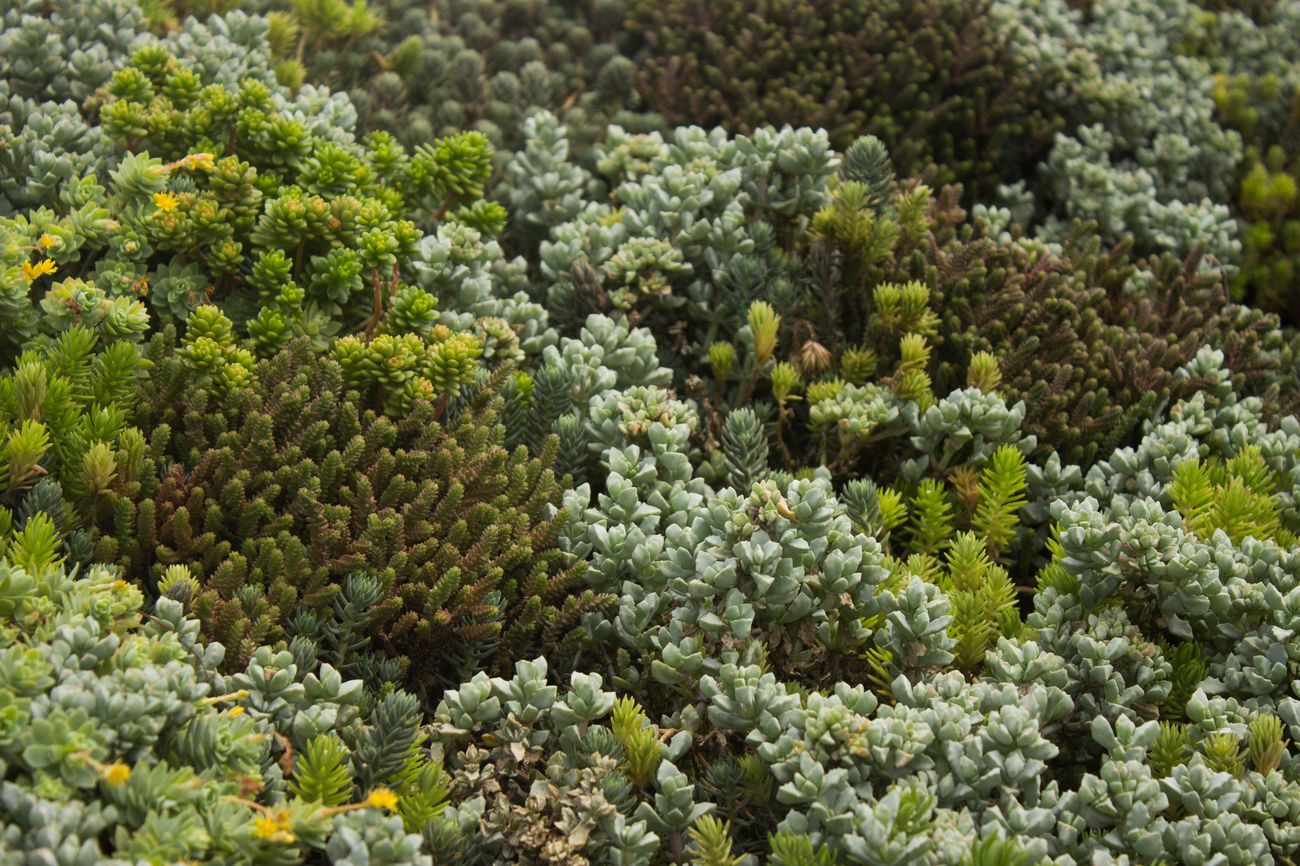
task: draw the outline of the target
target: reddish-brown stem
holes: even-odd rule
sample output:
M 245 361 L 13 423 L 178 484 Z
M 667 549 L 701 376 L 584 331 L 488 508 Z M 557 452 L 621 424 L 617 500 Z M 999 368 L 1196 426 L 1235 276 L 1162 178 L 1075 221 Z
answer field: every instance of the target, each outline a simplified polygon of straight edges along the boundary
M 373 301 L 374 309 L 365 331 L 367 342 L 371 339 L 381 317 L 384 303 L 384 297 L 377 267 L 376 269 L 372 269 L 373 295 Z
M 454 196 L 449 193 L 438 210 L 433 215 L 433 219 L 435 222 L 441 220 L 450 208 L 454 200 Z

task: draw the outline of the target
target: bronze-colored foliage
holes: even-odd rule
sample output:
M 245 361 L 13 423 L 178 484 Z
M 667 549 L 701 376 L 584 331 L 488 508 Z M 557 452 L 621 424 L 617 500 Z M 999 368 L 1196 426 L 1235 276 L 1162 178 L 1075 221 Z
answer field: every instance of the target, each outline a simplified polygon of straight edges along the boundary
M 299 607 L 321 608 L 332 603 L 346 576 L 365 572 L 378 578 L 384 590 L 369 619 L 375 650 L 407 662 L 407 681 L 422 690 L 519 655 L 537 642 L 563 647 L 581 613 L 603 602 L 591 593 L 568 595 L 580 577 L 555 546 L 558 522 L 548 514 L 561 491 L 550 465 L 554 443 L 537 458 L 503 447 L 497 399 L 486 389 L 453 414 L 420 400 L 398 421 L 376 413 L 345 387 L 341 369 L 299 341 L 259 367 L 257 384 L 224 395 L 204 384 L 175 352 L 171 337 L 161 335 L 151 347 L 154 372 L 142 392 L 141 423 L 152 432 L 149 454 L 159 470 L 145 482 L 117 489 L 95 516 L 99 555 L 152 588 L 167 565 L 187 563 L 201 586 L 194 606 L 209 633 L 232 648 L 231 661 L 238 665 L 256 645 L 285 638 L 287 623 Z

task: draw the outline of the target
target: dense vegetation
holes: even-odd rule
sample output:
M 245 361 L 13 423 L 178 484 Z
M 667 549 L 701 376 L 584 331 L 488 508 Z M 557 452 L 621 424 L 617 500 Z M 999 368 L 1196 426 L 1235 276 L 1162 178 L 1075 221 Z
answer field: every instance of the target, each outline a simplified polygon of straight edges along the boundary
M 257 0 L 0 0 L 0 866 L 185 863 L 689 866 L 1255 866 L 1300 863 L 1300 158 L 1300 0 L 716 0 Z

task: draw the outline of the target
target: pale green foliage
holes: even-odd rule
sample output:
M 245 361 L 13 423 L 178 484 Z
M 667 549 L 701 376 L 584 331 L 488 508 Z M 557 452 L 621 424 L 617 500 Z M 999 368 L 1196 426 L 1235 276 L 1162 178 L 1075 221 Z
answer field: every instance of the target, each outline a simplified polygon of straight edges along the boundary
M 347 764 L 348 749 L 330 728 L 361 737 L 368 730 L 357 707 L 361 683 L 345 681 L 327 665 L 311 671 L 297 669 L 291 654 L 259 651 L 246 674 L 227 679 L 215 673 L 224 649 L 201 641 L 197 622 L 186 617 L 181 603 L 164 596 L 146 618 L 141 592 L 104 566 L 93 566 L 82 576 L 72 575 L 16 537 L 10 548 L 25 565 L 0 560 L 0 759 L 7 768 L 0 794 L 7 820 L 0 828 L 0 863 L 16 863 L 57 839 L 64 848 L 104 862 L 108 854 L 129 862 L 211 861 L 234 856 L 242 862 L 274 864 L 344 844 L 373 863 L 384 851 L 401 852 L 402 863 L 430 863 L 420 852 L 420 839 L 384 818 L 355 786 Z M 306 749 L 287 791 L 279 761 L 293 747 Z

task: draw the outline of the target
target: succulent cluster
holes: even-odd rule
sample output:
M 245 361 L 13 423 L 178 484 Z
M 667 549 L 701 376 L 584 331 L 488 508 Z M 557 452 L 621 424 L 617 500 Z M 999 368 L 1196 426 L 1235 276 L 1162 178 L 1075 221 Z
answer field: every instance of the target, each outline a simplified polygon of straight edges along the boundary
M 379 682 L 396 678 L 419 690 L 462 679 L 542 641 L 555 647 L 577 639 L 580 615 L 606 603 L 595 593 L 569 595 L 582 570 L 556 548 L 559 526 L 553 512 L 561 493 L 548 462 L 554 443 L 537 458 L 503 447 L 491 382 L 453 407 L 448 400 L 463 382 L 441 370 L 429 396 L 418 390 L 396 419 L 374 407 L 384 391 L 372 394 L 350 381 L 351 356 L 339 362 L 316 355 L 302 339 L 260 364 L 230 348 L 220 356 L 221 337 L 230 342 L 230 324 L 211 306 L 193 315 L 216 323 L 199 336 L 196 321 L 179 347 L 165 334 L 154 339 L 136 417 L 151 434 L 142 456 L 148 468 L 105 489 L 89 519 L 97 534 L 95 553 L 156 595 L 167 593 L 172 569 L 185 566 L 192 582 L 188 602 L 208 633 L 222 642 L 239 665 L 262 644 L 301 636 L 328 648 L 338 665 Z M 413 375 L 395 368 L 380 336 L 365 349 L 381 357 L 372 364 L 385 376 Z
M 758 0 L 272 0 L 237 9 L 231 0 L 0 0 L 0 866 L 180 863 L 611 866 L 1286 866 L 1300 862 L 1300 351 L 1296 333 L 1299 0 L 1005 0 L 854 3 Z
M 279 650 L 263 646 L 238 673 L 222 674 L 223 646 L 203 640 L 199 626 L 173 594 L 145 607 L 142 590 L 105 564 L 70 570 L 44 546 L 34 522 L 10 544 L 0 571 L 0 645 L 6 669 L 0 685 L 0 760 L 5 821 L 0 828 L 0 863 L 21 864 L 36 856 L 56 863 L 211 862 L 284 863 L 316 853 L 339 863 L 431 864 L 422 850 L 426 816 L 444 811 L 448 793 L 441 767 L 424 749 L 414 697 L 395 690 L 377 701 L 366 697 L 361 681 L 345 678 L 302 646 Z M 178 565 L 177 586 L 190 579 Z
M 634 0 L 628 26 L 643 38 L 641 89 L 646 103 L 675 123 L 725 126 L 738 132 L 766 124 L 823 127 L 841 149 L 866 132 L 882 138 L 903 170 L 913 175 L 933 166 L 934 179 L 944 183 L 959 178 L 980 191 L 990 190 L 998 181 L 1016 177 L 1041 157 L 1060 123 L 1045 97 L 1068 80 L 1045 75 L 1016 52 L 992 14 L 993 3 L 944 0 L 847 4 L 826 0 L 791 2 L 740 0 L 703 5 L 685 0 Z
M 354 143 L 350 131 L 330 129 L 328 117 L 306 118 L 306 108 L 288 103 L 277 87 L 250 75 L 225 83 L 199 65 L 182 63 L 160 44 L 137 48 L 91 100 L 98 128 L 120 151 L 104 173 L 67 178 L 40 206 L 2 220 L 7 322 L 19 338 L 85 323 L 107 338 L 136 338 L 153 328 L 186 321 L 194 309 L 217 299 L 261 354 L 271 354 L 296 336 L 310 336 L 322 347 L 328 338 L 351 331 L 425 333 L 436 318 L 435 299 L 403 281 L 403 268 L 423 234 L 417 226 L 457 217 L 485 231 L 500 227 L 497 208 L 476 206 L 491 168 L 492 150 L 482 135 L 468 133 L 426 143 L 409 152 L 384 132 Z
M 625 27 L 625 0 L 579 0 L 573 3 L 536 0 L 435 0 L 431 3 L 393 2 L 348 4 L 340 0 L 271 0 L 257 4 L 268 13 L 277 75 L 290 86 L 307 80 L 348 94 L 365 127 L 389 130 L 411 146 L 465 129 L 481 132 L 499 147 L 514 149 L 521 143 L 522 124 L 530 112 L 539 108 L 558 112 L 590 142 L 602 134 L 606 124 L 616 122 L 650 128 L 664 125 L 662 119 L 641 109 L 631 51 L 632 35 Z

